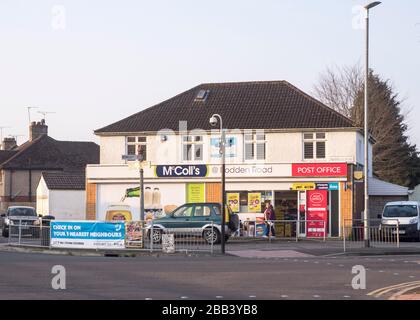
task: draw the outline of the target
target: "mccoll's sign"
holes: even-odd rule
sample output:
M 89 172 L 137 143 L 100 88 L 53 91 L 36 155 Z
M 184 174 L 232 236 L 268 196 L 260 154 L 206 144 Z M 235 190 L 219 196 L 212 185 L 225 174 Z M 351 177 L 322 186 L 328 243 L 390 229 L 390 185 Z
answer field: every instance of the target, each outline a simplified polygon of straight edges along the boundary
M 175 178 L 186 177 L 184 178 L 199 177 L 206 177 L 208 170 L 207 165 L 160 165 L 156 166 L 155 175 L 156 177 Z

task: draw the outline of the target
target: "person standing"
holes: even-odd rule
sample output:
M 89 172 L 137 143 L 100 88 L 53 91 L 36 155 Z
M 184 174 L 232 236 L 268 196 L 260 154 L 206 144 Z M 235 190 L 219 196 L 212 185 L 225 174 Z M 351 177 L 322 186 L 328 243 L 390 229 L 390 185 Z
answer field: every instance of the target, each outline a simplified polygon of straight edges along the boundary
M 275 238 L 275 233 L 274 222 L 276 219 L 275 212 L 273 206 L 271 205 L 271 201 L 266 201 L 266 207 L 264 213 L 265 222 L 266 226 L 266 230 L 264 236 L 262 237 L 267 238 L 270 236 L 270 232 L 272 238 Z

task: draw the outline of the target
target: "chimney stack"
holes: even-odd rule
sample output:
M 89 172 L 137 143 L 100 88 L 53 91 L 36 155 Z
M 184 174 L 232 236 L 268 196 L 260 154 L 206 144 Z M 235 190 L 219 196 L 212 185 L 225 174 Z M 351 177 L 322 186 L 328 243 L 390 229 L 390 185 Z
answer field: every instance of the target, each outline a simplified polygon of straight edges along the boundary
M 45 123 L 45 120 L 43 119 L 39 122 L 33 122 L 30 124 L 29 133 L 29 140 L 32 141 L 37 138 L 43 135 L 48 135 L 48 127 Z
M 17 142 L 15 138 L 13 137 L 6 137 L 3 139 L 2 146 L 2 150 L 10 150 L 14 149 L 17 145 Z

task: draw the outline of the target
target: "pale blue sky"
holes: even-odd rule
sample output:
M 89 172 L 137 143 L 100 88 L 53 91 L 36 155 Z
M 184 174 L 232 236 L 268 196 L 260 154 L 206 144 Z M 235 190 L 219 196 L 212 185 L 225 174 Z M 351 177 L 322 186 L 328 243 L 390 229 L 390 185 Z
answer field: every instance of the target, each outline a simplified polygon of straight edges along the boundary
M 310 94 L 321 72 L 328 66 L 353 64 L 363 58 L 363 31 L 352 27 L 357 18 L 353 7 L 367 2 L 355 0 L 223 0 L 202 1 L 198 0 L 117 1 L 81 0 L 0 0 L 0 126 L 9 126 L 4 135 L 21 134 L 20 143 L 27 139 L 27 105 L 57 113 L 46 116 L 51 136 L 58 139 L 73 140 L 95 140 L 93 130 L 121 119 L 203 82 L 247 81 L 252 80 L 287 80 Z M 420 145 L 420 127 L 415 121 L 420 118 L 420 94 L 418 76 L 420 69 L 420 0 L 384 0 L 382 5 L 374 9 L 371 16 L 371 66 L 386 78 L 391 79 L 396 88 L 406 100 L 405 105 L 412 110 L 409 119 L 411 141 Z M 65 11 L 65 29 L 58 23 L 63 7 Z M 38 120 L 42 117 L 34 111 L 32 120 Z

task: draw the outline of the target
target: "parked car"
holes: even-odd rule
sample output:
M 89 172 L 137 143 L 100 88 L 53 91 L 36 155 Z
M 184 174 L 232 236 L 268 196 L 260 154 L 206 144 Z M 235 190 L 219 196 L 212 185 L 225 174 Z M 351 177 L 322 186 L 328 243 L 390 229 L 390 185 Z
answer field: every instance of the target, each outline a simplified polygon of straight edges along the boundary
M 8 237 L 10 229 L 15 225 L 21 225 L 21 232 L 26 233 L 30 233 L 37 232 L 35 226 L 39 225 L 40 221 L 35 209 L 33 207 L 19 206 L 12 206 L 7 209 L 6 213 L 1 215 L 2 237 Z
M 210 244 L 216 244 L 221 242 L 222 221 L 221 210 L 221 205 L 218 203 L 189 203 L 179 207 L 169 214 L 164 217 L 153 220 L 153 230 L 151 221 L 146 226 L 148 238 L 152 231 L 152 238 L 154 243 L 161 243 L 163 232 L 170 232 L 175 234 L 175 236 L 196 236 L 203 237 L 206 242 Z M 226 207 L 227 212 L 225 230 L 225 242 L 239 227 L 239 218 L 237 214 L 233 214 L 230 208 Z
M 420 203 L 415 201 L 400 201 L 398 202 L 390 202 L 385 205 L 382 215 L 380 215 L 382 225 L 387 226 L 399 224 L 399 235 L 403 238 L 407 238 L 416 239 L 420 241 Z

